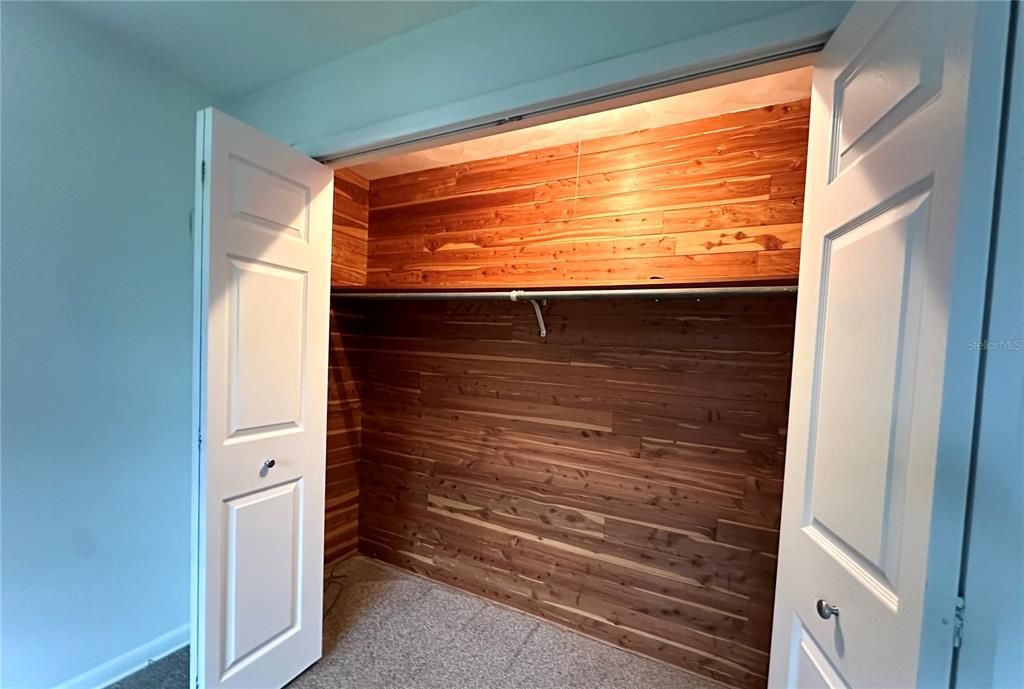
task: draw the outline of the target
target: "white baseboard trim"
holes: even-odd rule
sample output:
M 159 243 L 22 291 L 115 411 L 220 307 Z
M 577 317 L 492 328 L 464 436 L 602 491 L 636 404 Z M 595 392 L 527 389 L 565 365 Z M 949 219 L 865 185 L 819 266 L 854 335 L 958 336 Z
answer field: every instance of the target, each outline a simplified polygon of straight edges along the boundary
M 189 644 L 189 625 L 185 624 L 135 648 L 59 684 L 53 689 L 101 689 L 143 668 L 150 662 L 161 658 Z

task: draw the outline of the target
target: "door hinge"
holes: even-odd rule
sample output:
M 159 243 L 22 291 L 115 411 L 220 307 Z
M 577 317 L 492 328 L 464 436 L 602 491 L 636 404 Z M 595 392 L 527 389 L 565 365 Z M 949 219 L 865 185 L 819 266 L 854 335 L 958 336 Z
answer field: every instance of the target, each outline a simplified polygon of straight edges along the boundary
M 206 164 L 205 160 L 201 162 L 201 182 L 205 183 L 206 177 Z
M 202 436 L 200 432 L 198 435 L 197 433 L 197 448 L 201 450 L 202 446 Z
M 953 648 L 960 648 L 963 641 L 964 616 L 965 606 L 965 600 L 963 596 L 958 596 L 956 600 L 954 617 L 953 644 Z

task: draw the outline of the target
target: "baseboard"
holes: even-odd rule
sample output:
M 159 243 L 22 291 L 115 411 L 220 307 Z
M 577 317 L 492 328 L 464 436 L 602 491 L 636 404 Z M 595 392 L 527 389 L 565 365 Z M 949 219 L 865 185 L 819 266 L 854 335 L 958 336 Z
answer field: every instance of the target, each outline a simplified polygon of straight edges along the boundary
M 189 625 L 185 624 L 135 648 L 59 684 L 53 689 L 101 689 L 143 668 L 150 662 L 161 658 L 189 644 Z

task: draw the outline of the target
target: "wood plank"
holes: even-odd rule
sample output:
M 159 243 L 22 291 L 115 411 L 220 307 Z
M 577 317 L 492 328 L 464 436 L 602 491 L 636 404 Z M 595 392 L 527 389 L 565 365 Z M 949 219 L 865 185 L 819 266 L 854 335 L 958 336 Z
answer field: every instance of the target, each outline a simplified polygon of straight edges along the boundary
M 803 205 L 802 196 L 772 200 L 670 210 L 663 213 L 663 227 L 665 232 L 670 233 L 741 228 L 763 225 L 779 225 L 800 223 L 803 215 Z
M 496 266 L 472 266 L 402 269 L 371 268 L 367 276 L 367 283 L 369 287 L 390 288 L 416 287 L 436 289 L 444 287 L 472 288 L 484 285 L 489 287 L 598 286 L 711 284 L 721 282 L 735 283 L 749 281 L 761 282 L 766 276 L 780 279 L 795 278 L 795 273 L 790 272 L 791 262 L 772 261 L 759 271 L 757 251 L 616 260 L 575 261 L 570 264 L 509 263 Z
M 366 281 L 368 242 L 369 194 L 369 182 L 350 170 L 335 170 L 334 182 L 332 234 L 331 286 L 364 286 Z
M 795 248 L 782 248 L 757 252 L 757 271 L 760 276 L 790 276 L 799 274 L 800 254 L 799 250 Z
M 584 154 L 624 148 L 704 134 L 757 127 L 768 127 L 777 123 L 789 120 L 805 122 L 809 119 L 810 105 L 809 98 L 796 101 L 741 111 L 655 128 L 648 128 L 629 133 L 583 140 L 582 150 Z
M 691 255 L 705 253 L 720 253 L 754 251 L 775 251 L 783 249 L 799 249 L 803 225 L 798 223 L 784 225 L 767 225 L 726 230 L 711 230 L 687 232 L 674 235 L 676 255 Z
M 719 519 L 717 525 L 715 539 L 719 542 L 740 546 L 767 553 L 778 553 L 779 530 L 755 525 L 745 524 L 724 519 Z
M 579 151 L 578 144 L 572 143 L 483 160 L 413 172 L 374 180 L 370 190 L 370 203 L 376 207 L 424 200 L 442 195 L 468 176 L 476 174 L 499 173 L 503 175 L 530 165 L 559 165 L 563 161 L 574 167 Z M 469 194 L 474 187 L 464 186 L 460 192 Z M 489 185 L 482 189 L 494 188 Z
M 756 150 L 717 154 L 712 156 L 688 158 L 681 161 L 637 169 L 621 170 L 585 175 L 578 178 L 545 183 L 535 191 L 536 201 L 610 194 L 632 193 L 653 189 L 685 186 L 704 181 L 775 174 L 803 169 L 806 165 L 806 151 L 790 142 L 781 145 L 760 147 Z
M 791 171 L 773 174 L 771 175 L 770 194 L 770 199 L 792 198 L 797 197 L 802 198 L 804 192 L 806 173 L 805 168 Z
M 514 228 L 461 231 L 446 231 L 442 233 L 427 235 L 416 233 L 387 239 L 371 238 L 369 248 L 376 260 L 387 261 L 394 260 L 384 254 L 454 251 L 478 248 L 533 246 L 570 243 L 581 241 L 617 240 L 637 236 L 660 235 L 662 226 L 662 212 L 604 216 L 530 225 Z
M 344 348 L 345 334 L 358 334 L 362 319 L 353 319 L 349 313 L 332 305 L 330 325 L 331 348 L 329 352 L 327 416 L 325 511 L 325 563 L 329 564 L 357 551 L 358 543 L 358 527 L 359 493 L 358 465 L 361 447 L 362 419 L 360 400 L 349 354 Z
M 765 148 L 770 149 L 783 144 L 790 144 L 795 154 L 799 155 L 801 147 L 806 148 L 807 122 L 803 120 L 782 121 L 765 126 L 723 131 L 704 132 L 682 139 L 660 140 L 640 145 L 581 154 L 579 172 L 580 176 L 643 168 L 686 160 L 699 159 L 703 156 L 718 156 Z
M 650 235 L 632 238 L 587 242 L 574 242 L 551 244 L 530 244 L 492 248 L 445 249 L 443 259 L 447 266 L 502 266 L 512 263 L 521 264 L 536 263 L 546 265 L 558 262 L 588 260 L 614 261 L 625 257 L 638 258 L 674 256 L 677 250 L 676 237 L 661 235 Z M 395 269 L 405 271 L 421 269 L 429 270 L 438 263 L 438 254 L 422 251 L 399 254 L 392 254 L 389 258 Z M 753 240 L 746 240 L 747 246 L 757 243 Z M 744 240 L 733 240 L 735 246 Z M 780 242 L 777 248 L 783 248 Z
M 439 209 L 453 205 L 453 200 L 431 205 L 433 213 L 413 214 L 407 208 L 375 210 L 369 212 L 375 238 L 422 233 L 464 231 L 521 226 L 599 216 L 616 216 L 624 214 L 683 208 L 768 199 L 773 179 L 778 179 L 780 193 L 793 183 L 791 173 L 777 174 L 698 182 L 676 187 L 548 201 L 522 203 L 484 207 L 469 207 L 461 210 L 445 211 Z

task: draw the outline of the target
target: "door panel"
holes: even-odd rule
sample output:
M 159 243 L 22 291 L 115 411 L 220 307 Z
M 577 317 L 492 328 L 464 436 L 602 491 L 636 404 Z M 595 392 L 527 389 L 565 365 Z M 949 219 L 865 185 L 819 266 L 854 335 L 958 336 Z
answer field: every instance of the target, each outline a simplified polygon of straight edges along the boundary
M 302 565 L 300 560 L 302 493 L 301 479 L 225 501 L 227 570 L 225 598 L 226 602 L 224 676 L 229 676 L 239 664 L 263 653 L 300 628 L 301 590 L 296 579 Z M 258 605 L 246 604 L 252 601 L 259 601 Z
M 801 626 L 799 632 L 798 656 L 795 664 L 795 676 L 792 686 L 802 689 L 849 689 L 849 687 L 838 674 L 832 664 L 807 630 Z
M 199 225 L 196 278 L 198 431 L 202 439 L 195 458 L 196 507 L 193 647 L 193 674 L 199 687 L 280 688 L 318 658 L 321 652 L 321 627 L 329 280 L 333 178 L 328 168 L 212 109 L 199 113 L 200 154 L 206 176 L 198 191 Z
M 941 12 L 923 15 L 906 7 L 897 7 L 880 28 L 849 62 L 835 80 L 834 91 L 833 126 L 836 144 L 830 149 L 830 180 L 852 165 L 939 93 L 942 83 L 945 56 L 942 41 L 935 39 L 943 29 Z
M 793 376 L 770 677 L 770 686 L 887 687 L 948 686 L 978 365 L 977 351 L 966 344 L 980 338 L 998 141 L 1001 68 L 1006 56 L 1007 6 L 966 3 L 857 3 L 829 41 L 815 68 Z M 819 600 L 839 610 L 820 609 Z
M 865 576 L 896 605 L 894 585 L 898 573 L 900 536 L 907 465 L 904 430 L 909 426 L 900 419 L 900 389 L 912 383 L 915 372 L 905 356 L 917 349 L 919 281 L 912 279 L 912 258 L 927 223 L 928 197 L 925 193 L 871 218 L 840 229 L 824 237 L 821 296 L 824 306 L 818 321 L 820 357 L 815 370 L 815 395 L 810 412 L 816 421 L 807 461 L 812 483 L 807 489 L 808 513 L 803 517 L 814 537 L 847 562 L 855 563 L 854 573 Z M 864 280 L 864 267 L 871 266 L 872 280 Z
M 253 433 L 269 433 L 301 428 L 306 330 L 305 315 L 307 308 L 307 273 L 278 266 L 230 257 L 229 293 L 231 301 L 229 321 L 229 346 L 231 389 L 229 400 L 230 438 Z M 264 393 L 268 390 L 276 391 L 272 396 Z
M 232 155 L 230 161 L 231 195 L 234 218 L 245 220 L 270 231 L 293 237 L 304 242 L 308 242 L 310 189 L 304 185 L 261 168 L 251 162 Z

